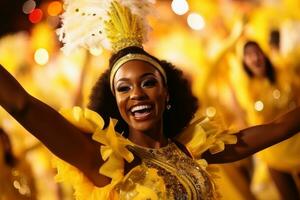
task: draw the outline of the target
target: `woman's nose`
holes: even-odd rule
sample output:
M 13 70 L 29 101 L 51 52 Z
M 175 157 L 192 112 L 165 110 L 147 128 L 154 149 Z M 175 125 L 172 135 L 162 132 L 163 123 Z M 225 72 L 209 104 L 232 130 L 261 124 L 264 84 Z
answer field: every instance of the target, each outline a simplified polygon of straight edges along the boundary
M 254 57 L 256 62 L 257 61 L 258 61 L 261 56 L 262 55 L 258 52 L 257 52 Z
M 142 89 L 144 88 L 138 87 L 134 87 L 131 93 L 130 98 L 134 100 L 142 100 L 146 98 L 147 98 L 147 96 L 144 90 Z

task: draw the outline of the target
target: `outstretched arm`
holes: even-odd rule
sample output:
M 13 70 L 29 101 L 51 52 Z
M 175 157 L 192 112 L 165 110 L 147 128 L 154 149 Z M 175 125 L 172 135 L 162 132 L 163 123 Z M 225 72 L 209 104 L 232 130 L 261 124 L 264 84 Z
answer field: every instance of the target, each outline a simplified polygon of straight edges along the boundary
M 205 152 L 204 157 L 209 163 L 223 163 L 237 161 L 266 148 L 282 141 L 289 138 L 294 135 L 298 132 L 300 132 L 300 107 L 297 108 L 283 115 L 279 118 L 270 123 L 265 124 L 251 127 L 242 130 L 237 134 L 238 140 L 237 144 L 231 145 L 227 145 L 224 151 L 213 155 L 208 152 Z
M 9 72 L 6 71 L 3 66 L 0 65 L 0 105 L 9 113 L 26 129 L 43 143 L 52 153 L 80 169 L 89 178 L 96 184 L 100 186 L 107 183 L 108 179 L 98 173 L 99 168 L 103 161 L 100 160 L 99 153 L 99 146 L 77 128 L 70 123 L 56 111 L 49 106 L 28 94 Z

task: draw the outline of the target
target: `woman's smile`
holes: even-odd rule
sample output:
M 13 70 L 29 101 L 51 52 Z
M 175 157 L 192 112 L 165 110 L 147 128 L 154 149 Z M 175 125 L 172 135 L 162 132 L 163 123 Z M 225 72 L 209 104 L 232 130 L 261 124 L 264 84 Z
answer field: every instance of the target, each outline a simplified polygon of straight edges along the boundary
M 140 121 L 146 120 L 151 117 L 151 115 L 153 112 L 153 106 L 149 104 L 139 104 L 141 105 L 136 105 L 131 108 L 130 111 L 131 115 L 133 116 L 135 120 Z

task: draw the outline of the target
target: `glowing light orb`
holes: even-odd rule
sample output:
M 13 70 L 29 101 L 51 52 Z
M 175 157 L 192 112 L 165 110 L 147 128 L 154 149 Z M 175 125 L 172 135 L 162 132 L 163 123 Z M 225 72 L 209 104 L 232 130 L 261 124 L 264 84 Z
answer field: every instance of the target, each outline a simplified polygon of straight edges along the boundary
M 256 101 L 254 105 L 255 110 L 258 111 L 262 111 L 264 109 L 264 105 L 262 101 L 258 100 L 260 101 Z
M 58 16 L 62 11 L 62 3 L 58 1 L 55 1 L 51 2 L 48 6 L 47 11 L 50 16 Z
M 204 28 L 205 26 L 205 22 L 202 16 L 196 13 L 192 13 L 188 15 L 187 22 L 190 27 L 195 30 L 200 30 Z
M 280 91 L 277 89 L 275 89 L 272 94 L 274 99 L 279 99 L 281 95 Z
M 49 54 L 47 50 L 43 48 L 40 48 L 36 50 L 34 55 L 34 59 L 36 63 L 40 65 L 44 65 L 48 63 L 49 59 Z
M 92 55 L 94 56 L 98 56 L 102 54 L 103 50 L 102 48 L 93 48 L 89 50 Z
M 171 7 L 174 13 L 176 13 L 178 15 L 182 15 L 186 13 L 187 11 L 188 13 L 189 7 L 189 6 L 186 0 L 173 0 L 171 4 Z
M 29 15 L 29 21 L 32 23 L 36 23 L 40 22 L 43 16 L 43 13 L 41 9 L 34 9 Z
M 214 117 L 216 113 L 216 108 L 215 108 L 211 106 L 212 107 L 208 107 L 206 110 L 206 115 L 209 117 Z
M 28 14 L 32 12 L 35 8 L 36 6 L 36 2 L 32 0 L 28 0 L 23 4 L 22 9 L 23 13 Z

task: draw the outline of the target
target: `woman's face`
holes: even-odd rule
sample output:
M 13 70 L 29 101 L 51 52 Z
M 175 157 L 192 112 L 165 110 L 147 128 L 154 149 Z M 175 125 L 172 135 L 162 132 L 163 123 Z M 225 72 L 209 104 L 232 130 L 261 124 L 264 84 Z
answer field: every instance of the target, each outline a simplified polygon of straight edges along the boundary
M 255 45 L 250 45 L 248 46 L 247 46 L 244 52 L 244 61 L 248 68 L 254 75 L 255 76 L 264 76 L 266 71 L 265 60 L 265 58 L 263 52 Z
M 120 114 L 124 120 L 129 126 L 130 131 L 146 132 L 159 130 L 162 126 L 162 118 L 165 107 L 167 101 L 168 95 L 163 79 L 158 70 L 150 64 L 146 62 L 137 60 L 132 60 L 120 66 L 120 69 L 116 72 L 114 80 L 114 87 L 116 100 Z

